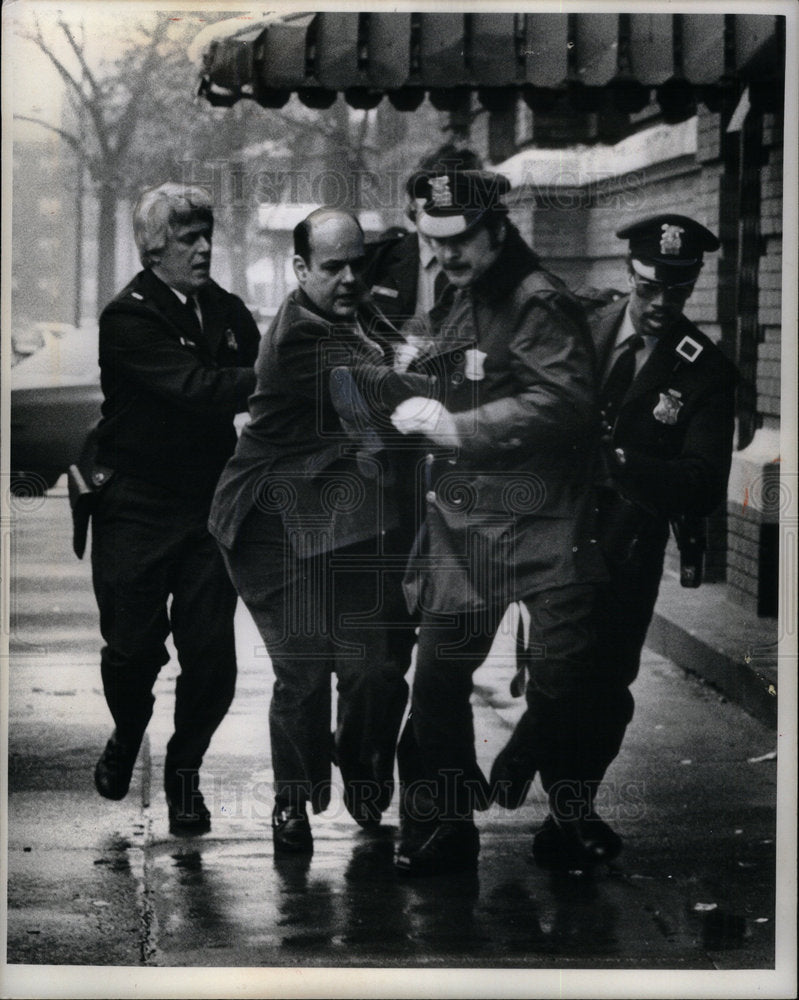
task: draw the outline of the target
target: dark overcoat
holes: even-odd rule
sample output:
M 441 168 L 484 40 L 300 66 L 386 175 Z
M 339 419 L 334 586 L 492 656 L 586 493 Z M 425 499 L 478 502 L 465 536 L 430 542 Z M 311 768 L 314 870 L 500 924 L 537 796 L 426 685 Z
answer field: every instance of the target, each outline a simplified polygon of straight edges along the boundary
M 454 417 L 460 441 L 456 450 L 437 449 L 427 490 L 424 537 L 411 563 L 405 585 L 409 602 L 433 612 L 454 612 L 506 604 L 544 590 L 603 579 L 604 570 L 592 532 L 594 507 L 592 490 L 598 441 L 593 349 L 581 306 L 547 273 L 511 226 L 500 257 L 478 282 L 456 294 L 452 309 L 413 366 L 436 377 L 440 397 Z

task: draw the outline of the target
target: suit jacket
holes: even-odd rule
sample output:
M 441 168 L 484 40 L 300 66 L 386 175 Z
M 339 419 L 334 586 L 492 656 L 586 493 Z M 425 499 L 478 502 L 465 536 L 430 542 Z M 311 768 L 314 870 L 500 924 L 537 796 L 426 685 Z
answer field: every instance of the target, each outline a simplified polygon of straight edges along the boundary
M 255 367 L 257 384 L 249 405 L 251 419 L 242 432 L 234 454 L 223 471 L 211 508 L 209 529 L 224 547 L 233 548 L 244 520 L 254 508 L 271 515 L 271 530 L 286 532 L 296 553 L 307 557 L 377 537 L 396 525 L 396 512 L 384 486 L 382 466 L 377 458 L 359 457 L 330 400 L 330 373 L 338 367 L 382 360 L 381 348 L 338 319 L 335 323 L 321 314 L 300 288 L 288 295 L 262 341 Z
M 234 415 L 246 409 L 246 399 L 256 383 L 252 369 L 260 337 L 256 324 L 243 302 L 211 281 L 198 295 L 203 316 L 203 332 L 195 342 L 191 318 L 172 291 L 147 268 L 136 276 L 101 312 L 99 335 L 99 359 L 104 400 L 97 435 L 97 461 L 117 471 L 141 478 L 188 496 L 209 500 L 221 469 L 235 447 Z
M 413 561 L 406 585 L 407 597 L 430 611 L 452 612 L 509 602 L 549 588 L 604 579 L 604 568 L 593 541 L 593 482 L 598 441 L 593 349 L 581 307 L 546 273 L 516 231 L 510 228 L 502 254 L 480 281 L 457 294 L 451 310 L 413 367 L 435 377 L 441 399 L 453 415 L 461 438 L 457 451 L 439 452 L 426 498 L 427 555 Z
M 671 330 L 661 337 L 622 401 L 612 434 L 612 449 L 623 448 L 626 463 L 613 467 L 613 488 L 645 507 L 661 522 L 684 515 L 706 516 L 725 499 L 732 452 L 737 371 L 715 344 L 683 315 Z M 600 370 L 612 350 L 629 298 L 625 297 L 596 311 L 590 319 Z

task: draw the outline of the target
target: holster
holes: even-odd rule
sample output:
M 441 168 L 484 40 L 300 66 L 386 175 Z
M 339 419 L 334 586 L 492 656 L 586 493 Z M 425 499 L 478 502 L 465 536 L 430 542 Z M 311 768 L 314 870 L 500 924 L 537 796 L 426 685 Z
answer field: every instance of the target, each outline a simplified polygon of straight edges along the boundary
M 105 487 L 114 474 L 114 469 L 97 464 L 97 433 L 95 427 L 88 435 L 78 461 L 68 467 L 68 491 L 73 527 L 73 549 L 78 559 L 82 559 L 85 551 L 90 520 L 95 509 L 100 490 Z

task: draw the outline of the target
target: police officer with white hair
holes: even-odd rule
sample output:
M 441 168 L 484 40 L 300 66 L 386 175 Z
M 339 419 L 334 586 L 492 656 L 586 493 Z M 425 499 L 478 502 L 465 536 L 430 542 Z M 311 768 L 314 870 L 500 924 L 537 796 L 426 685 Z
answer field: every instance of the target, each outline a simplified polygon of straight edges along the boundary
M 91 560 L 102 635 L 101 673 L 105 695 L 115 728 L 95 768 L 95 784 L 101 796 L 117 800 L 126 796 L 140 745 L 154 706 L 152 689 L 160 668 L 169 661 L 165 642 L 171 631 L 180 666 L 175 695 L 174 732 L 166 748 L 164 784 L 172 833 L 188 835 L 210 830 L 210 814 L 199 788 L 199 770 L 204 754 L 233 697 L 236 671 L 233 625 L 236 596 L 215 543 L 206 527 L 211 498 L 219 475 L 236 442 L 233 415 L 244 410 L 255 383 L 253 368 L 260 332 L 243 302 L 210 279 L 213 214 L 210 196 L 203 189 L 168 182 L 143 193 L 133 211 L 134 233 L 143 268 L 105 308 L 100 316 L 99 359 L 104 400 L 96 437 L 96 455 L 85 473 L 94 490 Z

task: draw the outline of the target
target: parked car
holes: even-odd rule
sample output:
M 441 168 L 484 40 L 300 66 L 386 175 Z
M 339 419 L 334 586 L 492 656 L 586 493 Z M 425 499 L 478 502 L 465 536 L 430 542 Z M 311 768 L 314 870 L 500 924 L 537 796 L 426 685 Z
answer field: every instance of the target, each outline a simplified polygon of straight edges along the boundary
M 49 489 L 79 456 L 86 436 L 99 418 L 102 399 L 98 361 L 98 336 L 96 326 L 77 328 L 67 323 L 24 323 L 11 338 L 12 364 L 10 375 L 10 460 L 12 492 L 28 495 L 38 495 Z

